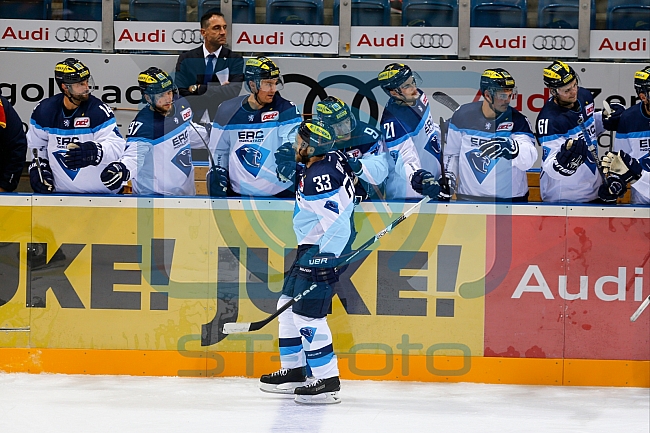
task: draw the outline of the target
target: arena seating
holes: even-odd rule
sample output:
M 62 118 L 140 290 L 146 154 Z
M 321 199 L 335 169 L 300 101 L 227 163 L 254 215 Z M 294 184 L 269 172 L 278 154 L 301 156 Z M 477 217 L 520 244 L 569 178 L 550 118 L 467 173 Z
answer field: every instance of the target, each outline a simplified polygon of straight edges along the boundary
M 186 0 L 130 0 L 130 15 L 137 20 L 142 21 L 152 21 L 173 22 L 186 21 Z
M 232 14 L 234 23 L 256 23 L 255 10 L 255 0 L 232 0 Z M 209 10 L 214 9 L 221 12 L 221 0 L 199 0 L 198 5 L 198 17 L 200 18 L 203 14 Z
M 471 26 L 480 27 L 497 27 L 520 28 L 526 27 L 527 7 L 526 0 L 472 0 L 471 13 Z
M 269 24 L 295 24 L 322 25 L 324 22 L 324 4 L 323 0 L 268 0 L 266 7 L 266 22 Z
M 607 10 L 607 28 L 614 30 L 650 30 L 650 0 L 609 0 Z
M 63 19 L 69 20 L 88 21 L 101 21 L 102 17 L 102 0 L 63 0 Z M 116 19 L 120 11 L 120 0 L 113 0 L 114 6 L 114 16 Z
M 52 0 L 2 0 L 0 3 L 0 18 L 9 19 L 35 19 L 40 20 L 51 19 L 52 15 Z
M 354 26 L 389 26 L 391 23 L 390 13 L 391 9 L 389 0 L 352 0 L 351 23 Z M 334 25 L 338 25 L 340 13 L 340 0 L 334 0 L 333 17 Z
M 555 28 L 570 28 L 577 29 L 579 18 L 579 6 L 580 0 L 539 0 L 538 9 L 538 27 Z M 595 30 L 596 24 L 596 5 L 595 0 L 592 0 L 591 9 L 591 28 Z
M 458 25 L 458 4 L 457 0 L 404 0 L 402 4 L 402 26 L 409 26 L 444 27 L 454 27 Z

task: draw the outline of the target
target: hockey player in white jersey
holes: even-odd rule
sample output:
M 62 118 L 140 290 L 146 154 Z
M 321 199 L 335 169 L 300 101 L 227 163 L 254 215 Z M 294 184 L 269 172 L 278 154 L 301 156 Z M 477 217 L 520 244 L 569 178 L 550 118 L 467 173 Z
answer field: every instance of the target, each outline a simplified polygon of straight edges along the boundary
M 125 148 L 125 142 L 118 129 L 113 112 L 109 107 L 91 94 L 94 84 L 89 68 L 77 59 L 68 58 L 55 65 L 55 80 L 61 93 L 41 101 L 35 108 L 31 117 L 27 140 L 30 151 L 36 155 L 29 168 L 30 184 L 35 192 L 43 194 L 58 192 L 63 193 L 95 193 L 104 194 L 111 193 L 100 180 L 100 173 L 112 161 L 120 157 Z
M 517 92 L 514 78 L 503 68 L 486 69 L 481 76 L 480 87 L 483 100 L 462 105 L 453 115 L 450 121 L 445 150 L 445 165 L 449 178 L 458 179 L 457 200 L 528 202 L 528 187 L 526 171 L 534 165 L 538 155 L 535 146 L 534 136 L 527 118 L 509 104 L 516 98 Z
M 317 288 L 279 315 L 279 343 L 281 367 L 280 371 L 262 376 L 260 386 L 263 391 L 276 393 L 295 394 L 295 402 L 309 404 L 328 404 L 341 402 L 338 395 L 340 387 L 337 359 L 332 346 L 332 335 L 326 319 L 338 277 L 336 263 L 350 237 L 350 221 L 354 207 L 354 189 L 351 178 L 347 174 L 335 152 L 329 152 L 334 148 L 335 132 L 319 119 L 309 119 L 300 124 L 294 145 L 296 161 L 302 164 L 298 174 L 298 184 L 293 222 L 298 244 L 298 251 L 295 260 L 286 276 L 278 308 L 315 283 Z M 307 384 L 306 371 L 308 364 L 316 381 Z
M 393 63 L 386 66 L 378 75 L 379 84 L 390 98 L 383 111 L 380 123 L 382 126 L 389 155 L 389 171 L 386 189 L 388 199 L 420 198 L 424 195 L 448 200 L 451 196 L 449 186 L 446 182 L 446 178 L 441 178 L 440 152 L 441 134 L 439 125 L 433 121 L 427 96 L 417 86 L 419 78 L 406 64 Z
M 289 132 L 302 121 L 298 108 L 293 103 L 281 97 L 279 92 L 283 87 L 280 70 L 271 59 L 264 57 L 247 59 L 244 70 L 245 84 L 251 93 L 226 101 L 219 106 L 213 124 L 209 145 L 217 167 L 210 170 L 208 174 L 208 187 L 212 196 L 240 195 L 247 196 L 273 196 L 281 198 L 293 198 L 295 188 L 293 182 L 282 182 L 276 175 L 276 165 L 274 154 L 279 147 L 288 140 Z
M 597 154 L 597 138 L 608 129 L 613 129 L 613 125 L 603 122 L 602 112 L 596 112 L 592 95 L 588 90 L 579 86 L 579 79 L 572 67 L 561 61 L 555 61 L 543 70 L 544 83 L 550 89 L 551 97 L 545 104 L 537 117 L 536 125 L 536 137 L 542 147 L 542 169 L 540 177 L 540 191 L 542 200 L 548 202 L 602 202 L 598 197 L 598 190 L 602 183 Z
M 101 178 L 106 187 L 112 190 L 118 190 L 127 180 L 132 179 L 133 193 L 139 195 L 195 195 L 194 168 L 192 163 L 191 148 L 206 148 L 208 135 L 204 127 L 192 122 L 192 110 L 187 100 L 179 96 L 172 79 L 168 73 L 156 67 L 151 67 L 139 74 L 138 83 L 145 106 L 136 116 L 129 126 L 126 150 L 119 160 L 113 162 L 102 171 Z
M 599 192 L 600 198 L 607 202 L 616 203 L 616 198 L 624 196 L 628 183 L 631 183 L 631 204 L 650 205 L 650 66 L 647 66 L 634 74 L 634 87 L 640 101 L 623 112 L 620 117 L 612 152 L 608 152 L 603 158 L 603 170 L 606 174 L 606 183 Z M 606 187 L 608 192 L 602 192 Z

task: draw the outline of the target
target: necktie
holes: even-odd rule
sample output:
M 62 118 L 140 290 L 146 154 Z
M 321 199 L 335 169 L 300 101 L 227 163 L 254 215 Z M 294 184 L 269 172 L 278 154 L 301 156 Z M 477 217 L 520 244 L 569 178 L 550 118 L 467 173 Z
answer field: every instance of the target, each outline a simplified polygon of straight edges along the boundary
M 206 84 L 210 82 L 212 77 L 214 73 L 214 69 L 216 56 L 214 54 L 210 54 L 207 56 L 206 69 L 205 67 L 204 79 L 203 84 Z

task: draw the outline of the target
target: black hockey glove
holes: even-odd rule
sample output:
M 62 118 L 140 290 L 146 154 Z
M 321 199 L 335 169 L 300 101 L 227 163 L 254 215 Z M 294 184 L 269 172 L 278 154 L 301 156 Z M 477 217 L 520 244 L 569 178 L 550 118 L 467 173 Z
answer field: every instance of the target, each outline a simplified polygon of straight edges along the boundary
M 560 151 L 557 153 L 553 162 L 553 168 L 559 173 L 565 176 L 570 176 L 574 174 L 581 164 L 585 162 L 588 156 L 589 152 L 587 145 L 583 138 L 577 139 L 568 139 L 561 147 Z
M 53 174 L 47 159 L 38 158 L 34 158 L 29 167 L 30 184 L 34 192 L 41 194 L 49 194 L 55 192 Z
M 496 159 L 500 157 L 511 160 L 518 156 L 519 151 L 519 147 L 517 142 L 508 137 L 494 137 L 494 138 L 482 144 L 479 149 L 481 152 L 480 156 L 485 157 L 486 156 L 491 159 Z
M 608 152 L 601 158 L 601 165 L 603 169 L 603 173 L 608 176 L 615 174 L 626 184 L 629 182 L 635 182 L 641 178 L 643 168 L 639 162 L 628 154 L 623 151 L 619 151 L 618 153 Z
M 130 172 L 123 163 L 117 161 L 112 163 L 105 167 L 100 176 L 102 182 L 109 190 L 113 191 L 118 189 L 122 187 L 123 183 L 128 181 L 130 177 Z
M 360 176 L 362 174 L 363 170 L 362 164 L 359 158 L 353 157 L 348 156 L 347 159 L 348 164 L 350 168 L 354 173 L 356 176 Z
M 605 203 L 612 204 L 617 204 L 617 198 L 623 196 L 628 188 L 624 184 L 615 181 L 611 182 L 608 178 L 607 181 L 600 186 L 598 190 L 598 195 L 599 199 Z
M 64 157 L 66 166 L 71 169 L 78 169 L 92 165 L 96 166 L 101 162 L 103 155 L 102 147 L 100 144 L 90 141 L 80 143 L 72 143 L 68 145 L 68 149 Z
M 438 182 L 440 186 L 440 191 L 438 195 L 438 201 L 449 201 L 455 192 L 457 188 L 457 184 L 455 175 L 451 172 L 446 172 L 445 175 L 438 179 Z
M 206 178 L 206 182 L 208 191 L 208 195 L 212 197 L 226 197 L 229 183 L 228 171 L 225 168 L 218 166 L 211 168 L 208 172 Z
M 433 199 L 437 198 L 440 192 L 440 186 L 431 173 L 422 169 L 418 169 L 413 175 L 411 179 L 411 185 L 414 190 L 418 193 Z
M 274 155 L 276 166 L 276 177 L 282 182 L 294 182 L 296 174 L 296 155 L 291 143 L 285 141 L 276 151 Z
M 611 111 L 603 110 L 602 120 L 603 126 L 606 130 L 613 131 L 617 131 L 620 118 L 622 114 L 625 110 L 624 106 L 618 103 L 613 103 L 609 104 Z

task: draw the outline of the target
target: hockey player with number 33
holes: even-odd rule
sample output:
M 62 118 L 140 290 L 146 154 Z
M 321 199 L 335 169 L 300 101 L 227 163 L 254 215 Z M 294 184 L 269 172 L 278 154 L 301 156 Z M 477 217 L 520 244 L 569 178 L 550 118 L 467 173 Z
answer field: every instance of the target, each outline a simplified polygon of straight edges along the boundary
M 338 395 L 340 385 L 337 359 L 332 346 L 332 335 L 326 319 L 338 277 L 336 263 L 351 235 L 350 221 L 354 207 L 354 186 L 333 149 L 335 145 L 335 131 L 318 118 L 303 121 L 298 128 L 294 144 L 296 161 L 302 164 L 297 175 L 296 203 L 293 220 L 298 246 L 296 258 L 286 276 L 281 296 L 278 302 L 278 309 L 315 283 L 317 288 L 279 315 L 279 343 L 281 367 L 280 371 L 261 376 L 261 389 L 267 392 L 289 394 L 295 394 L 296 403 L 313 404 L 331 404 L 340 402 Z M 307 384 L 306 371 L 308 364 L 316 381 Z

